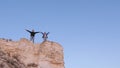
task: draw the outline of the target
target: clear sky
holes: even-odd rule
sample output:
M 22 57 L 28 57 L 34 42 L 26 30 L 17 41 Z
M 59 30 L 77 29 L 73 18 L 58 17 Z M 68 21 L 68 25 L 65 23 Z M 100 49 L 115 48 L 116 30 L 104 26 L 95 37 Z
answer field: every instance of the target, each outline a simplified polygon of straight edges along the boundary
M 120 0 L 0 0 L 0 37 L 3 38 L 10 38 L 14 40 L 18 40 L 21 38 L 25 38 L 29 39 L 29 33 L 26 32 L 25 29 L 29 29 L 30 30 L 35 29 L 36 31 L 49 32 L 50 32 L 49 37 L 48 39 L 59 43 L 63 46 L 64 50 L 64 54 L 65 66 L 67 68 L 120 68 Z M 38 43 L 42 42 L 41 34 L 37 34 L 35 38 L 36 38 L 36 43 Z

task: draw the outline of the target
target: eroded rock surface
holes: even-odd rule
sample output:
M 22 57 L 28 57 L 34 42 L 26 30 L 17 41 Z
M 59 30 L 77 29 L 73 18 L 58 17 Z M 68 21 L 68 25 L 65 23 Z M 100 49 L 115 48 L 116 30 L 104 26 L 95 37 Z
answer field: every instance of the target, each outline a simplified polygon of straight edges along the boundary
M 64 60 L 63 49 L 60 44 L 50 41 L 45 41 L 40 44 L 34 44 L 28 40 L 26 39 L 22 39 L 19 41 L 12 41 L 0 40 L 0 68 L 64 68 Z

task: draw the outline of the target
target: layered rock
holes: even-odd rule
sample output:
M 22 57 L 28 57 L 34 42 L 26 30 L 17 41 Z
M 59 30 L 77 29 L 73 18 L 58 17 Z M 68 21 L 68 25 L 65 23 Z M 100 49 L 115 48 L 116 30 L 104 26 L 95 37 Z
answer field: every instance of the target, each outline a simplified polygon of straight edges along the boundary
M 40 44 L 34 44 L 28 40 L 26 39 L 22 39 L 19 41 L 12 41 L 4 40 L 0 40 L 0 68 L 64 68 L 64 64 L 63 49 L 60 44 L 50 41 L 45 41 Z

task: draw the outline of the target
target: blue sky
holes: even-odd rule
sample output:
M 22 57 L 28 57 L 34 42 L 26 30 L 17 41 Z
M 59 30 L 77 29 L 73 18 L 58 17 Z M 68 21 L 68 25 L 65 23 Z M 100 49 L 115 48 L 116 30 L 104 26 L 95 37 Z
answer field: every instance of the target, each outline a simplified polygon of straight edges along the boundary
M 120 1 L 118 0 L 1 0 L 0 3 L 0 37 L 3 38 L 10 38 L 14 40 L 18 40 L 21 38 L 25 38 L 29 39 L 29 34 L 24 30 L 27 29 L 31 29 L 29 30 L 35 29 L 36 31 L 49 32 L 50 32 L 49 37 L 48 39 L 59 43 L 63 46 L 64 50 L 64 54 L 65 66 L 67 68 L 120 68 Z M 36 38 L 35 42 L 38 43 L 42 42 L 41 34 L 37 34 L 35 38 Z

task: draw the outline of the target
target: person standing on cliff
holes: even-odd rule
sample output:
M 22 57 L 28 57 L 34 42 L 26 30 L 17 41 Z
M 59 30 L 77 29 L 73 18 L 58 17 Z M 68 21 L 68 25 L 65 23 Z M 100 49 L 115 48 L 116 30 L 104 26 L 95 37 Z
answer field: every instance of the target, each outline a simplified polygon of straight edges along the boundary
M 44 40 L 45 42 L 47 40 L 49 32 L 48 33 L 44 32 L 39 32 L 42 33 L 43 36 L 42 37 Z
M 35 32 L 33 29 L 32 31 L 25 29 L 26 31 L 30 33 L 30 42 L 31 40 L 34 44 L 34 40 L 35 34 L 39 33 L 41 32 Z

